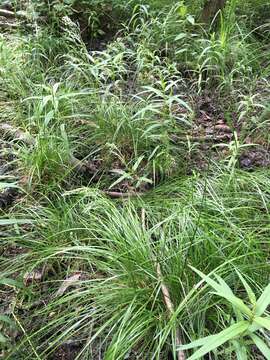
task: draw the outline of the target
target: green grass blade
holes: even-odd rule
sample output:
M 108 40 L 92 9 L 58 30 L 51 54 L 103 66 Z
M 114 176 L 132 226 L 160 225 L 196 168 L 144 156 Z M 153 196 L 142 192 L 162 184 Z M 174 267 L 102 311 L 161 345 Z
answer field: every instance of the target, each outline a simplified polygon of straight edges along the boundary
M 255 316 L 254 321 L 255 323 L 265 328 L 270 331 L 270 318 L 256 317 Z
M 31 224 L 33 221 L 29 219 L 0 219 L 0 226 L 15 225 Z
M 247 282 L 240 273 L 238 270 L 237 273 L 240 279 L 243 284 L 248 295 L 249 299 L 251 303 L 251 304 L 255 305 L 256 303 L 256 297 L 253 291 Z
M 262 354 L 264 355 L 265 359 L 269 360 L 270 358 L 270 349 L 263 341 L 260 337 L 254 334 L 251 334 L 250 336 L 253 341 Z
M 266 287 L 261 295 L 257 301 L 256 309 L 255 310 L 255 314 L 259 316 L 263 314 L 269 305 L 270 303 L 270 282 L 267 287 Z
M 215 290 L 217 295 L 222 297 L 226 299 L 228 301 L 234 306 L 242 312 L 247 315 L 251 317 L 252 313 L 248 306 L 245 305 L 243 301 L 235 296 L 232 291 L 229 287 L 225 282 L 224 280 L 217 276 L 217 277 L 220 282 L 220 283 L 217 282 L 207 276 L 198 270 L 192 267 L 191 268 L 198 274 Z
M 242 321 L 242 322 L 237 323 L 222 331 L 220 333 L 213 336 L 197 351 L 190 357 L 189 356 L 188 360 L 194 360 L 198 359 L 208 353 L 212 351 L 225 343 L 230 340 L 246 331 L 249 325 L 250 324 L 246 321 Z
M 14 183 L 8 183 L 0 182 L 0 190 L 2 190 L 8 188 L 18 188 L 18 186 Z
M 22 286 L 22 284 L 20 282 L 13 279 L 7 278 L 0 278 L 0 285 L 15 287 L 17 287 L 21 288 Z
M 197 340 L 193 341 L 192 342 L 188 344 L 182 345 L 178 348 L 181 350 L 186 350 L 191 349 L 197 347 L 203 346 L 204 345 L 206 341 L 208 341 L 212 338 L 216 336 L 217 335 L 209 335 L 211 336 L 207 336 Z
M 237 359 L 238 360 L 248 360 L 247 354 L 247 350 L 245 346 L 240 343 L 236 340 L 232 341 L 232 345 L 233 344 Z

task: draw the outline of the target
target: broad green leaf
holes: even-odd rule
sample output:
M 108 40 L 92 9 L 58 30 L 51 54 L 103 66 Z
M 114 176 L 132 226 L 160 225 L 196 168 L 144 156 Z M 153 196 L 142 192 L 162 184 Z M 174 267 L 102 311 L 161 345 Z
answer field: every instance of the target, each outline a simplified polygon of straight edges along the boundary
M 237 321 L 235 322 L 243 321 L 244 319 L 244 317 L 241 311 L 239 311 L 239 309 L 235 307 L 233 307 L 233 308 L 236 318 Z
M 137 170 L 140 164 L 144 158 L 144 155 L 141 155 L 137 160 L 134 165 L 133 164 L 132 170 L 135 171 Z
M 265 359 L 270 359 L 270 349 L 263 341 L 260 337 L 254 334 L 251 334 L 250 336 L 253 341 L 262 354 L 264 355 Z
M 253 321 L 252 324 L 251 323 L 248 329 L 248 332 L 253 333 L 261 329 L 262 327 L 261 325 L 257 324 Z
M 150 126 L 143 132 L 142 137 L 143 137 L 149 133 L 150 133 L 154 130 L 158 128 L 163 127 L 163 124 L 159 123 L 161 124 L 158 123 L 157 124 L 153 124 Z
M 204 337 L 200 339 L 192 341 L 192 342 L 188 344 L 182 345 L 179 348 L 179 350 L 186 350 L 191 349 L 197 347 L 203 346 L 204 345 L 206 341 L 208 341 L 212 338 L 216 336 L 217 335 L 209 335 L 211 336 Z
M 216 275 L 217 279 L 221 282 L 219 283 L 204 274 L 198 270 L 192 267 L 191 268 L 198 274 L 216 291 L 216 295 L 220 296 L 224 298 L 230 302 L 231 304 L 250 317 L 252 317 L 252 312 L 247 305 L 245 305 L 243 301 L 235 296 L 230 288 L 223 279 Z
M 232 295 L 233 295 L 233 291 L 232 290 L 227 284 L 219 275 L 215 274 L 216 279 L 218 280 L 219 284 L 220 285 L 222 289 L 225 294 L 228 293 Z
M 187 17 L 188 22 L 193 25 L 195 24 L 195 18 L 193 16 L 189 15 Z
M 32 220 L 28 219 L 0 219 L 0 226 L 14 225 L 27 224 L 31 224 L 32 222 Z
M 65 140 L 66 144 L 68 144 L 68 138 L 67 133 L 65 128 L 65 124 L 61 124 L 60 129 L 62 138 Z
M 205 343 L 200 349 L 195 352 L 192 356 L 187 359 L 189 360 L 195 360 L 200 358 L 206 354 L 210 352 L 237 336 L 238 336 L 246 331 L 249 325 L 250 324 L 246 321 L 242 321 L 233 325 L 217 334 L 211 337 Z
M 115 169 L 111 170 L 111 172 L 117 174 L 122 175 L 127 174 L 124 170 L 120 169 Z
M 153 93 L 158 96 L 162 98 L 162 92 L 158 89 L 155 88 L 151 86 L 144 86 L 144 88 L 148 91 Z
M 247 305 L 245 305 L 243 301 L 235 296 L 235 295 L 228 294 L 228 296 L 226 293 L 220 294 L 216 293 L 219 295 L 223 297 L 228 300 L 231 304 L 237 308 L 245 314 L 250 317 L 252 317 L 252 312 Z
M 187 37 L 187 33 L 181 33 L 177 35 L 174 40 L 176 41 L 181 40 L 182 40 L 182 39 Z
M 126 179 L 130 179 L 131 178 L 130 174 L 126 173 L 125 173 L 114 182 L 109 186 L 109 190 L 110 189 L 112 188 Z
M 263 314 L 268 306 L 270 305 L 270 282 L 267 287 L 266 287 L 261 295 L 257 301 L 257 304 L 255 310 L 255 314 L 259 316 Z
M 46 127 L 53 118 L 55 114 L 54 110 L 52 110 L 48 112 L 45 116 L 44 120 L 44 124 Z
M 178 97 L 174 97 L 173 100 L 174 101 L 178 103 L 179 104 L 184 107 L 191 112 L 192 110 L 190 106 L 184 101 Z
M 218 293 L 223 293 L 222 288 L 219 283 L 212 279 L 208 276 L 203 273 L 195 268 L 191 266 L 190 266 L 193 271 L 194 271 L 206 282 Z M 232 294 L 231 288 L 229 291 Z
M 270 318 L 256 317 L 255 316 L 254 321 L 255 323 L 265 328 L 270 331 Z
M 181 0 L 180 5 L 178 9 L 180 17 L 184 18 L 187 14 L 188 9 L 186 5 L 185 5 L 183 1 L 182 2 Z
M 151 184 L 154 182 L 152 180 L 142 176 L 142 177 L 139 178 L 139 182 L 145 182 Z
M 60 83 L 55 83 L 52 88 L 52 91 L 53 95 L 57 95 L 56 94 L 60 85 Z
M 41 109 L 43 110 L 46 106 L 48 102 L 52 100 L 52 96 L 50 95 L 46 96 L 45 95 L 42 99 L 42 104 Z

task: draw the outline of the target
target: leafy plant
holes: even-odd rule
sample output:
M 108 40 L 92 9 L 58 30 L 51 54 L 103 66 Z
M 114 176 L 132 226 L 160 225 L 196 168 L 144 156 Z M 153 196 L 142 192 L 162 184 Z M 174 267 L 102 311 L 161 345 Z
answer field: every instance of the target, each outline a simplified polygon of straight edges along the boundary
M 270 349 L 267 344 L 263 341 L 261 337 L 267 340 L 267 336 L 265 332 L 270 330 L 270 317 L 265 313 L 270 303 L 270 283 L 264 290 L 257 300 L 256 297 L 250 286 L 238 271 L 238 275 L 246 291 L 249 301 L 247 306 L 242 299 L 236 296 L 224 280 L 220 276 L 215 275 L 216 281 L 194 268 L 192 268 L 210 287 L 214 289 L 214 294 L 226 300 L 232 307 L 236 318 L 231 320 L 232 324 L 226 329 L 217 334 L 208 336 L 204 338 L 194 341 L 187 345 L 182 346 L 181 349 L 184 350 L 200 347 L 193 355 L 188 358 L 190 360 L 195 360 L 216 349 L 229 341 L 229 352 L 235 352 L 238 360 L 248 359 L 247 354 L 247 348 L 251 345 L 255 344 L 266 359 L 270 359 Z M 247 339 L 251 340 L 251 344 Z
M 143 160 L 144 160 L 144 156 L 140 156 L 142 157 L 139 157 L 135 164 L 131 167 L 129 172 L 119 169 L 111 170 L 115 174 L 121 175 L 120 176 L 115 182 L 110 185 L 110 189 L 114 187 L 118 184 L 125 180 L 128 180 L 135 184 L 135 188 L 139 187 L 144 183 L 152 184 L 152 180 L 147 178 L 146 176 L 142 176 L 138 174 L 137 173 L 138 168 Z
M 235 171 L 238 161 L 239 157 L 241 154 L 242 149 L 249 147 L 255 146 L 255 144 L 241 144 L 238 138 L 238 136 L 236 132 L 234 132 L 234 139 L 228 144 L 216 145 L 219 146 L 223 146 L 228 149 L 229 153 L 229 155 L 226 161 L 226 165 L 229 172 L 230 171 L 232 177 Z

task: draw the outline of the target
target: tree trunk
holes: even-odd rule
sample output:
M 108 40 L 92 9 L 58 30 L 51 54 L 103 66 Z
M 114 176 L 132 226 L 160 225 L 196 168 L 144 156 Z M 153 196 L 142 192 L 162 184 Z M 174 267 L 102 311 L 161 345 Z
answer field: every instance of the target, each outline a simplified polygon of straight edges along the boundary
M 208 0 L 205 4 L 205 5 L 203 9 L 201 17 L 201 21 L 204 23 L 208 23 L 211 22 L 217 13 L 217 12 L 222 10 L 225 6 L 226 2 L 226 0 Z

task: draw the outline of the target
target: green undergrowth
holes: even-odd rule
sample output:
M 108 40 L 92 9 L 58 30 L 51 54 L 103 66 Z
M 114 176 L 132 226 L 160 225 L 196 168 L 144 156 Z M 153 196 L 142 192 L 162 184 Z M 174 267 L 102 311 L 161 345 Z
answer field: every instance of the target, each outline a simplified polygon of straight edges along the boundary
M 0 33 L 0 101 L 1 117 L 0 170 L 0 203 L 7 189 L 15 189 L 16 195 L 10 207 L 1 209 L 0 348 L 4 359 L 56 359 L 60 358 L 120 360 L 125 359 L 176 359 L 183 350 L 187 359 L 270 359 L 269 351 L 269 123 L 270 119 L 269 4 L 263 1 L 245 2 L 233 0 L 209 25 L 200 23 L 201 2 L 150 1 L 146 2 L 97 1 L 10 2 L 25 17 L 18 30 Z
M 1 57 L 2 85 L 16 109 L 13 119 L 14 124 L 22 127 L 36 138 L 37 146 L 21 157 L 23 168 L 38 182 L 48 184 L 46 173 L 53 172 L 57 166 L 63 175 L 59 181 L 70 173 L 68 161 L 71 152 L 81 159 L 86 158 L 99 163 L 103 174 L 110 172 L 112 181 L 106 186 L 113 186 L 126 180 L 134 188 L 153 184 L 185 166 L 185 154 L 192 153 L 195 149 L 186 139 L 186 133 L 193 125 L 198 97 L 211 87 L 217 90 L 217 100 L 222 104 L 226 119 L 233 127 L 236 121 L 252 115 L 252 128 L 260 126 L 262 110 L 256 113 L 257 109 L 268 109 L 267 99 L 261 89 L 268 85 L 268 53 L 263 42 L 257 42 L 252 31 L 248 32 L 242 26 L 241 17 L 237 23 L 229 11 L 226 18 L 221 19 L 221 30 L 208 33 L 184 7 L 182 16 L 178 6 L 173 7 L 166 16 L 151 16 L 145 8 L 135 8 L 134 14 L 115 40 L 109 43 L 104 51 L 90 51 L 81 39 L 78 26 L 67 17 L 63 18 L 61 41 L 56 35 L 41 28 L 35 36 L 14 36 L 10 39 L 1 38 Z
M 41 359 L 45 358 L 62 342 L 73 341 L 82 345 L 77 358 L 91 358 L 91 353 L 97 351 L 97 339 L 101 340 L 101 348 L 106 359 L 120 359 L 134 349 L 140 358 L 166 358 L 175 346 L 174 339 L 176 328 L 180 327 L 186 343 L 196 338 L 219 332 L 230 324 L 232 318 L 231 307 L 226 301 L 218 299 L 193 271 L 191 266 L 207 274 L 219 274 L 240 298 L 246 299 L 241 282 L 238 278 L 236 270 L 240 272 L 258 296 L 269 280 L 268 250 L 269 214 L 269 180 L 266 172 L 251 174 L 237 172 L 233 179 L 222 169 L 213 169 L 214 173 L 208 177 L 193 176 L 162 185 L 139 200 L 128 200 L 121 204 L 107 199 L 98 190 L 82 188 L 71 191 L 44 207 L 40 204 L 25 211 L 17 209 L 15 217 L 33 220 L 32 230 L 13 231 L 4 242 L 25 249 L 23 253 L 5 262 L 4 276 L 8 278 L 16 271 L 21 277 L 44 270 L 42 285 L 32 280 L 26 289 L 18 290 L 13 310 L 20 318 L 35 301 L 43 301 L 47 305 L 30 311 L 31 317 L 23 321 L 29 334 L 27 338 L 12 351 L 8 358 L 14 358 L 27 346 L 29 355 L 24 355 L 26 359 L 34 357 L 29 352 L 29 341 Z M 171 300 L 175 308 L 172 316 L 164 304 L 161 289 L 161 280 L 157 272 L 157 265 L 161 266 L 162 280 L 169 289 Z M 62 293 L 59 289 L 64 279 L 72 278 L 76 273 L 81 275 L 66 286 Z M 230 344 L 229 356 L 234 353 L 234 345 Z M 246 343 L 247 351 L 253 351 Z

